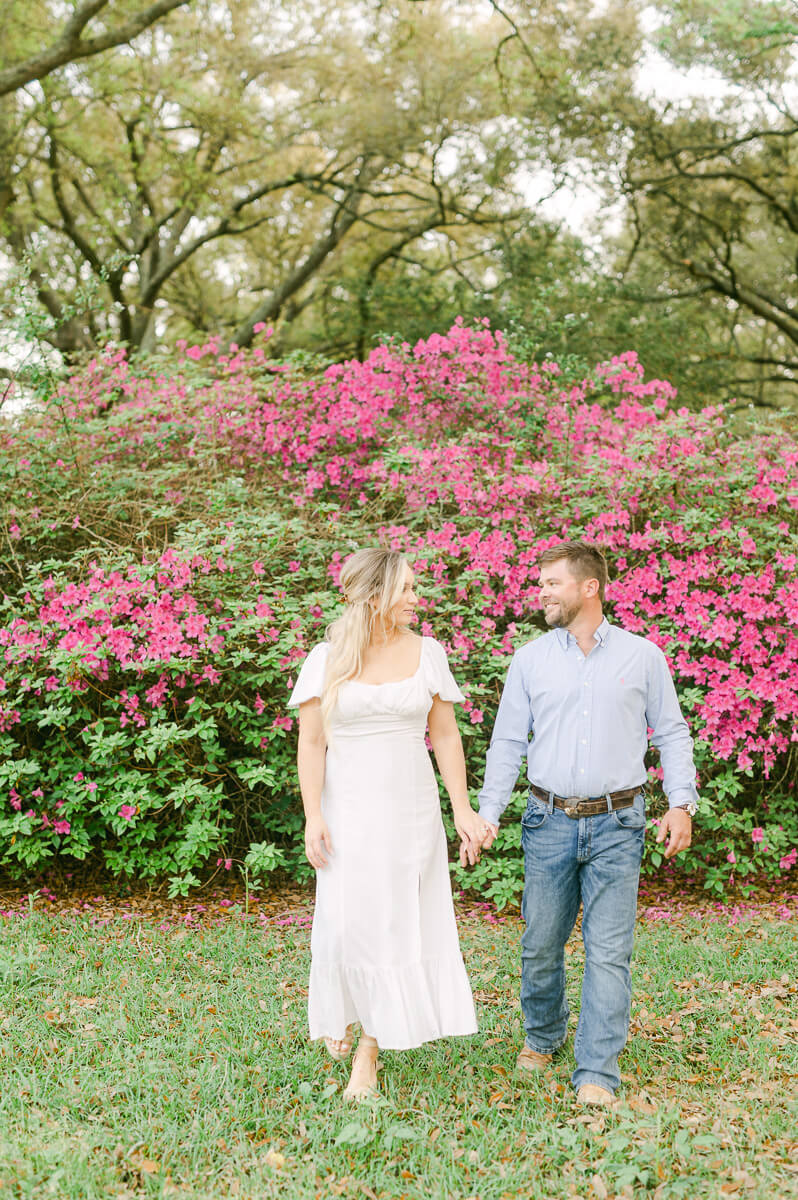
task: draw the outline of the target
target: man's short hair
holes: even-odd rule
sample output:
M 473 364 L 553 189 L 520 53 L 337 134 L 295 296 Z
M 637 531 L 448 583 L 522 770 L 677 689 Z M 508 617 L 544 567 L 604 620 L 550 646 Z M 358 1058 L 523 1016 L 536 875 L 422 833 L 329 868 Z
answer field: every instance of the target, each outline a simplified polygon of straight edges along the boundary
M 599 585 L 599 597 L 603 604 L 608 577 L 608 569 L 604 555 L 597 547 L 578 540 L 560 543 L 545 550 L 538 559 L 538 564 L 541 568 L 555 562 L 566 561 L 573 576 L 580 582 L 588 578 L 597 580 Z

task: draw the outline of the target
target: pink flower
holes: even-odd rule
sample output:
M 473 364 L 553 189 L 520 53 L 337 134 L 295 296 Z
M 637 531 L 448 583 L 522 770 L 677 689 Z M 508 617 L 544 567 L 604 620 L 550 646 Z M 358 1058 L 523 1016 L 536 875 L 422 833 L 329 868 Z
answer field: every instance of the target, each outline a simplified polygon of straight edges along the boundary
M 254 574 L 260 576 L 264 574 L 265 568 L 262 562 L 258 561 L 254 561 L 252 564 L 252 570 Z
M 732 864 L 736 864 L 737 861 L 736 856 L 732 849 L 726 856 L 726 861 Z
M 752 841 L 755 843 L 761 843 L 764 838 L 764 829 L 761 827 L 756 827 L 752 829 L 751 834 Z
M 207 623 L 207 618 L 201 614 L 194 613 L 187 616 L 184 625 L 186 635 L 192 637 L 198 637 L 203 633 Z
M 82 782 L 84 779 L 84 774 L 81 772 L 79 772 L 72 777 L 75 782 Z
M 70 822 L 65 819 L 53 821 L 53 830 L 56 834 L 61 835 L 69 834 L 71 827 Z
M 136 806 L 126 804 L 121 806 L 118 815 L 125 820 L 131 820 L 136 814 L 137 810 Z

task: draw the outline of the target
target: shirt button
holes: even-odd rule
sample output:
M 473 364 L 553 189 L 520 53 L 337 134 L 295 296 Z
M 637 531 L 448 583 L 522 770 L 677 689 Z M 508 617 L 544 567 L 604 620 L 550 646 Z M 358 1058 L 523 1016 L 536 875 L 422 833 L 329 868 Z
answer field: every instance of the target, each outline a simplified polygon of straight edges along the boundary
M 583 710 L 583 715 L 587 716 L 588 714 L 589 716 L 588 710 Z
M 584 739 L 581 739 L 581 744 L 585 745 L 586 743 L 586 739 L 582 738 Z
M 585 773 L 585 771 L 584 769 L 580 769 L 580 773 L 583 774 Z

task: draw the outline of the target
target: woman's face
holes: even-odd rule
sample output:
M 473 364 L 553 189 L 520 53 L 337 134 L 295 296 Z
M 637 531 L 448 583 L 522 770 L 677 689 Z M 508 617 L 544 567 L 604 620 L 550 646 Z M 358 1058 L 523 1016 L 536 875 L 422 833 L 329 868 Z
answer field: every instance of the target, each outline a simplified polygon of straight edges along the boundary
M 409 566 L 405 565 L 402 591 L 390 611 L 390 615 L 395 625 L 399 627 L 408 627 L 415 618 L 415 611 L 418 601 L 414 588 L 414 575 Z

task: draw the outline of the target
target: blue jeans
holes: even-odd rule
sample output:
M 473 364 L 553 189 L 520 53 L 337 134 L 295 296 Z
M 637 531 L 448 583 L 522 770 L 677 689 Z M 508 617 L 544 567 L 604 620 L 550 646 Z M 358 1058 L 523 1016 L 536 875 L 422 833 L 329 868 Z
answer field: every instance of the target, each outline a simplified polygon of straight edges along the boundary
M 631 958 L 639 876 L 645 829 L 645 799 L 641 792 L 631 807 L 577 819 L 531 795 L 522 823 L 525 881 L 522 909 L 525 925 L 522 943 L 521 1002 L 528 1048 L 550 1054 L 565 1043 L 569 1010 L 565 992 L 564 948 L 582 903 L 582 933 L 585 950 L 585 963 L 580 1012 L 574 1046 L 576 1066 L 572 1079 L 575 1088 L 594 1083 L 614 1093 L 619 1084 L 618 1058 L 627 1040 L 631 995 Z

